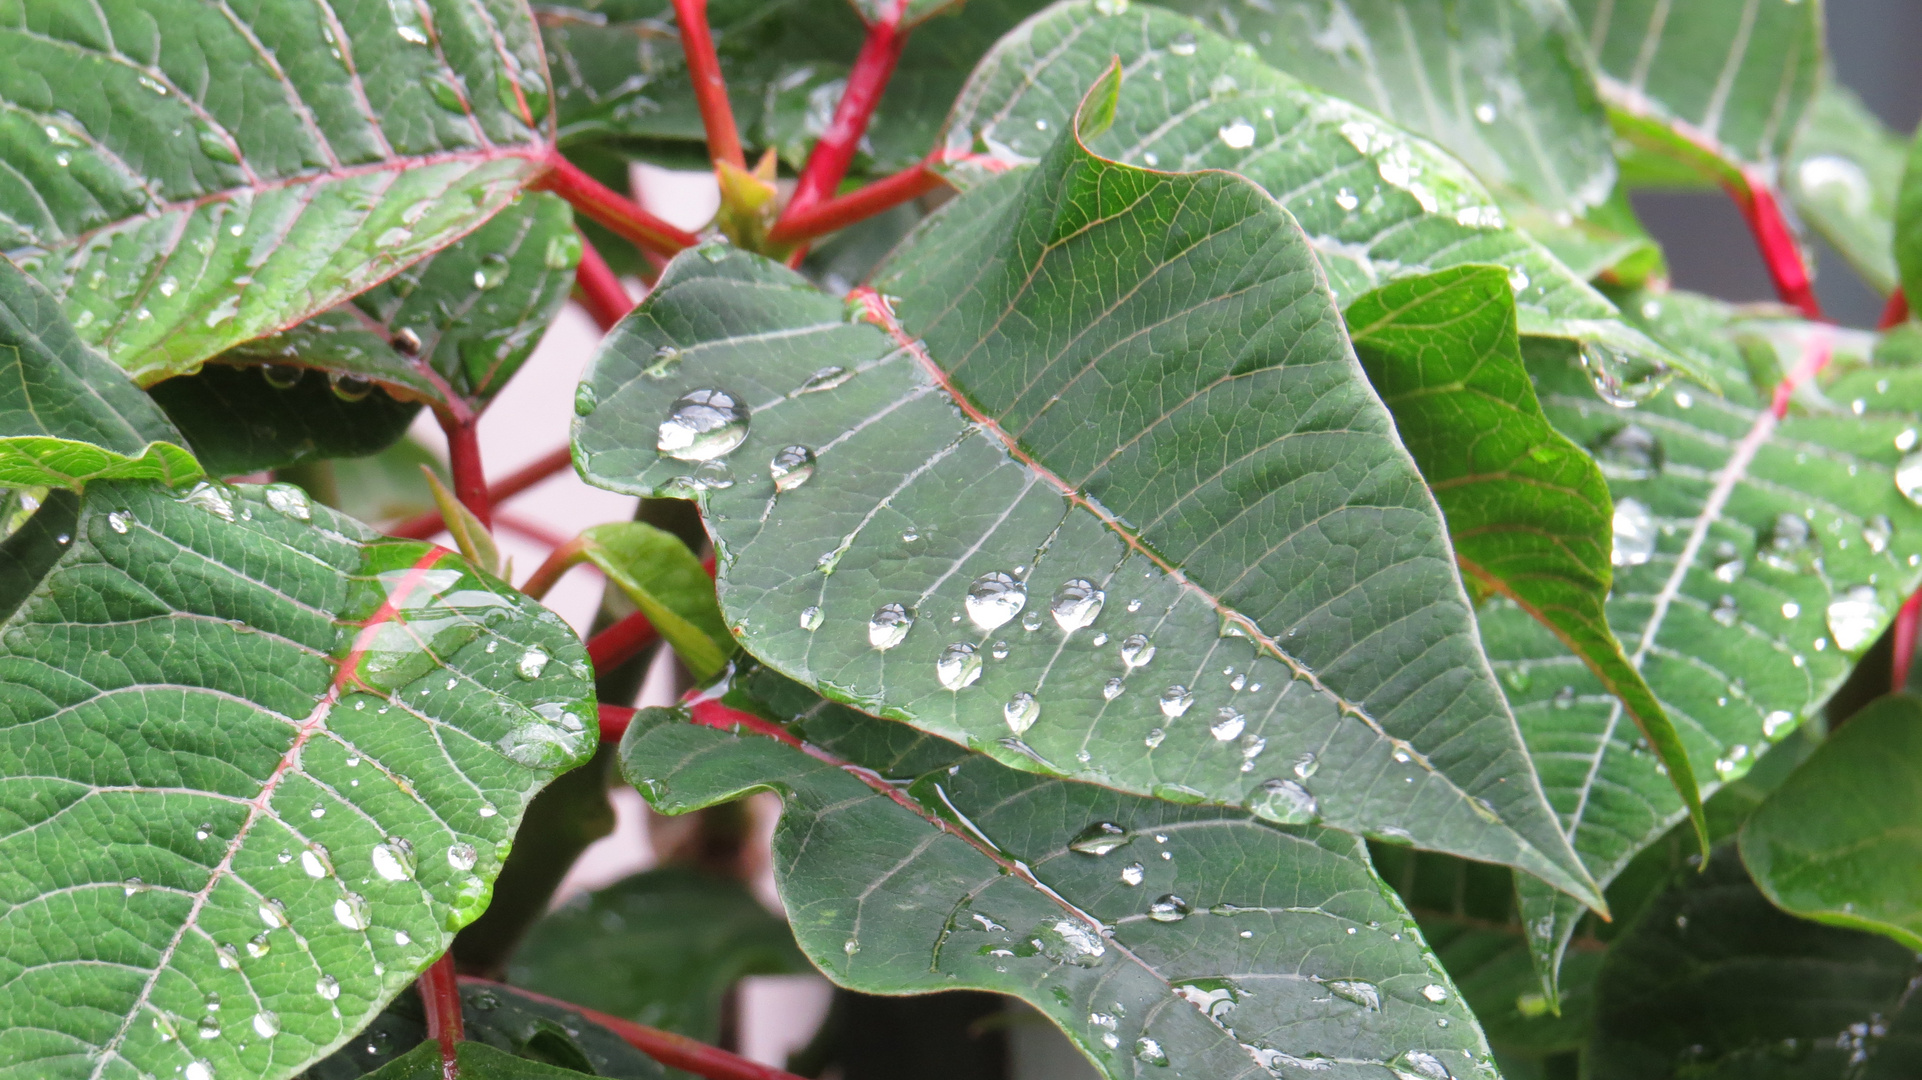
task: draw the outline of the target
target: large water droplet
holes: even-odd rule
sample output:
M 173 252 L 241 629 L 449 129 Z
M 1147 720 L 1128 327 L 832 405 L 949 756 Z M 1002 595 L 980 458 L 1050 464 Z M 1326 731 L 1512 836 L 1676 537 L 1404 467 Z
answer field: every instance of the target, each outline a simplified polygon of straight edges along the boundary
M 271 950 L 271 944 L 269 936 L 265 931 L 249 940 L 246 947 L 249 956 L 256 959 L 266 956 Z
M 233 505 L 223 485 L 204 480 L 195 484 L 179 501 L 206 511 L 228 522 L 235 521 L 235 513 Z
M 819 628 L 823 620 L 823 615 L 821 607 L 811 605 L 804 608 L 800 613 L 798 619 L 798 626 L 805 631 L 811 632 Z
M 1657 540 L 1657 528 L 1652 515 L 1646 506 L 1633 498 L 1623 498 L 1616 502 L 1613 515 L 1613 547 L 1610 561 L 1616 566 L 1638 566 L 1649 562 L 1653 555 Z
M 543 650 L 537 647 L 530 647 L 521 655 L 516 665 L 516 674 L 522 679 L 531 681 L 539 678 L 550 661 L 549 655 Z
M 1171 989 L 1179 996 L 1193 1005 L 1212 1021 L 1223 1023 L 1244 995 L 1241 988 L 1230 980 L 1223 978 L 1195 978 L 1179 980 L 1171 984 Z
M 676 399 L 658 430 L 657 451 L 678 460 L 699 462 L 715 459 L 737 448 L 747 437 L 749 420 L 747 408 L 726 392 L 715 389 L 698 389 Z
M 1633 407 L 1658 393 L 1666 386 L 1671 374 L 1667 368 L 1652 362 L 1629 356 L 1611 347 L 1587 341 L 1580 347 L 1580 359 L 1598 396 L 1612 405 L 1623 408 Z
M 1038 717 L 1040 708 L 1034 696 L 1027 692 L 1021 692 L 1014 695 L 1004 706 L 1004 718 L 1008 726 L 1014 734 L 1020 735 L 1030 728 Z
M 263 381 L 272 388 L 278 390 L 290 389 L 299 383 L 305 374 L 305 370 L 297 365 L 275 364 L 264 364 L 259 369 Z
M 1192 909 L 1186 900 L 1175 894 L 1164 894 L 1151 903 L 1148 912 L 1149 918 L 1158 922 L 1169 923 L 1182 921 L 1191 913 Z
M 1408 1050 L 1399 1054 L 1388 1063 L 1389 1068 L 1399 1080 L 1453 1080 L 1453 1076 L 1437 1057 L 1424 1051 Z
M 1169 1057 L 1160 1043 L 1153 1038 L 1142 1036 L 1136 1040 L 1134 1047 L 1134 1056 L 1146 1064 L 1158 1067 L 1166 1067 L 1169 1063 Z
M 316 983 L 316 992 L 322 999 L 330 1001 L 337 1000 L 340 995 L 340 988 L 337 979 L 333 976 L 324 974 Z
M 289 925 L 285 910 L 285 906 L 279 899 L 267 899 L 260 903 L 257 910 L 262 922 L 270 928 L 283 928 Z
M 1250 812 L 1261 819 L 1281 824 L 1309 824 L 1319 820 L 1317 799 L 1300 784 L 1294 781 L 1277 778 L 1265 781 L 1254 790 L 1246 804 Z
M 362 931 L 370 925 L 369 905 L 363 896 L 350 892 L 337 899 L 332 909 L 338 924 L 351 930 Z
M 1374 984 L 1359 980 L 1331 980 L 1324 983 L 1325 987 L 1336 996 L 1359 1005 L 1372 1012 L 1379 1012 L 1381 1007 L 1380 989 Z
M 970 586 L 965 601 L 966 611 L 971 621 L 985 632 L 995 630 L 1020 614 L 1027 601 L 1026 585 L 1008 574 L 998 571 L 992 571 L 978 577 Z
M 447 850 L 446 856 L 449 864 L 454 870 L 463 872 L 472 870 L 476 864 L 478 855 L 476 848 L 471 844 L 462 842 L 451 845 Z
M 1145 666 L 1154 658 L 1156 648 L 1145 635 L 1137 633 L 1126 637 L 1119 643 L 1119 652 L 1122 660 L 1131 670 Z
M 1097 932 L 1079 920 L 1060 918 L 1046 923 L 1034 933 L 1028 944 L 1050 959 L 1082 967 L 1092 967 L 1097 965 L 1106 951 L 1105 943 Z
M 1899 462 L 1894 474 L 1895 484 L 1903 496 L 1916 505 L 1922 506 L 1922 453 L 1913 453 L 1906 456 Z
M 1112 677 L 1104 683 L 1102 693 L 1105 700 L 1111 701 L 1120 696 L 1124 689 L 1124 681 L 1119 677 Z
M 1590 446 L 1605 475 L 1625 479 L 1645 479 L 1660 472 L 1665 460 L 1665 450 L 1659 439 L 1644 428 L 1632 424 L 1618 428 L 1595 440 Z
M 1218 710 L 1216 719 L 1210 726 L 1211 733 L 1219 741 L 1229 741 L 1239 736 L 1245 727 L 1246 721 L 1243 714 L 1229 706 L 1223 706 Z
M 273 1038 L 280 1030 L 280 1022 L 276 1013 L 269 1011 L 263 1011 L 255 1014 L 252 1020 L 252 1026 L 259 1037 L 264 1038 Z
M 1142 863 L 1136 862 L 1123 868 L 1120 874 L 1120 880 L 1129 887 L 1139 886 L 1145 878 L 1145 869 Z
M 868 638 L 872 647 L 881 651 L 892 649 L 903 641 L 915 620 L 900 603 L 888 603 L 879 608 L 871 618 L 868 627 Z
M 970 685 L 979 679 L 982 669 L 982 662 L 974 644 L 961 642 L 948 645 L 938 657 L 936 669 L 937 676 L 942 686 L 952 691 L 957 691 Z
M 1867 585 L 1859 585 L 1850 588 L 1827 606 L 1827 624 L 1838 648 L 1846 652 L 1852 652 L 1865 647 L 1874 641 L 1888 615 L 1888 611 L 1875 588 Z
M 1105 592 L 1086 579 L 1074 578 L 1064 583 L 1051 600 L 1049 610 L 1058 626 L 1065 632 L 1071 633 L 1091 624 L 1099 614 L 1105 602 Z
M 349 372 L 329 372 L 328 377 L 330 389 L 335 397 L 346 402 L 357 402 L 366 399 L 374 388 L 374 382 L 366 376 Z
M 1083 854 L 1102 856 L 1130 843 L 1134 835 L 1114 822 L 1102 821 L 1090 824 L 1079 832 L 1069 843 L 1069 849 Z
M 1245 119 L 1237 118 L 1228 124 L 1221 126 L 1218 130 L 1218 136 L 1224 145 L 1232 149 L 1247 149 L 1253 145 L 1256 135 L 1255 127 Z
M 374 846 L 371 857 L 372 864 L 378 876 L 388 881 L 398 881 L 410 879 L 415 875 L 416 862 L 411 842 L 399 837 L 391 837 L 385 842 Z
M 1169 687 L 1160 695 L 1159 704 L 1160 710 L 1167 718 L 1177 718 L 1183 715 L 1193 703 L 1194 698 L 1191 692 L 1184 686 L 1177 684 Z
M 770 475 L 777 491 L 789 491 L 801 486 L 811 478 L 816 469 L 816 454 L 809 448 L 798 444 L 785 447 L 775 454 L 770 463 Z

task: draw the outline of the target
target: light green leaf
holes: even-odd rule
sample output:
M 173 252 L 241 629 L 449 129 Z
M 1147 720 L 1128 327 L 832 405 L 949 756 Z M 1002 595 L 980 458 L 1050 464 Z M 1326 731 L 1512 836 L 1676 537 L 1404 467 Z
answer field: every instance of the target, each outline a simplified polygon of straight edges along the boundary
M 524 806 L 553 775 L 582 761 L 595 746 L 592 687 L 582 645 L 554 615 L 429 544 L 384 540 L 283 485 L 234 488 L 206 482 L 181 497 L 150 484 L 93 483 L 82 497 L 60 493 L 0 549 L 0 801 L 8 827 L 0 849 L 8 908 L 0 948 L 0 1070 L 45 1077 L 130 1074 L 289 1077 L 357 1032 L 481 911 Z
M 1306 233 L 1339 301 L 1345 304 L 1388 279 L 1461 264 L 1492 263 L 1510 267 L 1523 333 L 1588 341 L 1666 364 L 1680 361 L 1622 322 L 1614 306 L 1529 237 L 1510 227 L 1495 198 L 1468 169 L 1436 146 L 1355 105 L 1311 88 L 1255 59 L 1250 50 L 1176 14 L 1143 5 L 1110 15 L 1100 3 L 1072 2 L 1054 5 L 1005 38 L 983 59 L 955 107 L 945 142 L 950 175 L 962 185 L 1043 157 L 1068 122 L 1081 92 L 1117 58 L 1125 70 L 1115 125 L 1089 143 L 1095 153 L 1134 165 L 1171 170 L 1221 168 L 1247 176 L 1281 201 Z
M 1913 951 L 1922 951 L 1922 700 L 1906 695 L 1886 696 L 1850 718 L 1752 816 L 1741 833 L 1741 854 L 1756 882 L 1773 903 L 1792 913 L 1835 925 L 1882 933 Z
M 1503 268 L 1468 266 L 1397 282 L 1360 298 L 1344 313 L 1359 357 L 1444 512 L 1459 564 L 1478 587 L 1508 597 L 1552 631 L 1615 695 L 1658 755 L 1696 824 L 1704 851 L 1708 843 L 1696 781 L 1676 729 L 1609 629 L 1604 609 L 1611 581 L 1610 548 L 1613 510 L 1605 479 L 1594 460 L 1549 425 L 1524 368 L 1515 329 L 1513 295 Z
M 579 538 L 582 554 L 602 570 L 651 622 L 698 680 L 707 680 L 720 672 L 736 647 L 716 603 L 714 582 L 695 554 L 675 535 L 638 521 L 598 525 L 583 532 Z
M 93 479 L 134 478 L 178 484 L 204 476 L 200 464 L 180 444 L 186 441 L 161 411 L 115 367 L 79 339 L 48 292 L 6 260 L 0 259 L 0 487 L 55 487 L 76 489 Z
M 1356 1077 L 1381 1075 L 1383 1064 L 1411 1076 L 1475 1076 L 1491 1070 L 1481 1032 L 1404 909 L 1371 871 L 1359 838 L 1315 827 L 1277 827 L 1243 810 L 1179 805 L 1012 770 L 948 743 L 823 702 L 785 680 L 763 675 L 753 681 L 776 717 L 797 718 L 808 752 L 752 731 L 733 733 L 690 725 L 669 709 L 639 713 L 622 746 L 623 769 L 659 809 L 674 814 L 771 788 L 788 804 L 773 841 L 776 879 L 798 941 L 811 960 L 839 984 L 868 992 L 899 994 L 974 987 L 1016 995 L 1047 1015 L 1109 1077 L 1233 1077 L 1303 1070 Z
M 1876 290 L 1887 295 L 1898 283 L 1893 246 L 1895 207 L 1904 167 L 1905 143 L 1887 130 L 1853 93 L 1831 79 L 1825 79 L 1794 142 L 1783 175 L 1784 187 L 1798 213 Z
M 1894 252 L 1901 286 L 1907 296 L 1922 296 L 1922 132 L 1910 145 L 1898 194 L 1895 219 Z
M 443 519 L 443 523 L 461 554 L 477 567 L 494 576 L 502 576 L 499 550 L 488 527 L 454 495 L 442 481 L 432 466 L 422 464 L 420 473 L 432 492 L 433 500 Z
M 1263 191 L 1228 173 L 1162 174 L 1105 161 L 1065 138 L 1042 164 L 981 186 L 937 212 L 880 271 L 879 288 L 844 304 L 774 264 L 715 245 L 676 259 L 648 300 L 606 340 L 581 390 L 575 458 L 590 481 L 622 492 L 695 492 L 719 551 L 721 610 L 754 655 L 835 698 L 962 742 L 1007 763 L 1186 802 L 1261 803 L 1270 780 L 1301 788 L 1298 807 L 1266 811 L 1525 867 L 1593 900 L 1541 798 L 1512 720 L 1475 644 L 1473 619 L 1436 506 L 1354 356 L 1305 236 Z
M 0 195 L 0 248 L 50 287 L 83 337 L 144 384 L 186 371 L 239 342 L 281 330 L 378 283 L 484 223 L 543 168 L 547 95 L 534 22 L 518 0 L 436 0 L 339 8 L 317 0 L 270 0 L 242 9 L 188 2 L 101 7 L 74 0 L 52 0 L 17 9 L 0 32 L 0 99 L 5 105 L 10 184 Z

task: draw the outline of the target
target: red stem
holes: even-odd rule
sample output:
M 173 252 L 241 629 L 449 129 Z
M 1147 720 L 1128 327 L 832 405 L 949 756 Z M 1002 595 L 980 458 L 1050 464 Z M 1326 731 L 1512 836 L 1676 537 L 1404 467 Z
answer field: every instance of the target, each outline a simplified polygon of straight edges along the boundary
M 673 0 L 682 45 L 703 123 L 712 160 L 723 161 L 745 170 L 745 159 L 706 14 L 706 0 Z
M 773 244 L 797 243 L 824 235 L 918 197 L 943 185 L 945 181 L 925 161 L 846 195 L 821 202 L 810 208 L 795 213 L 791 202 L 788 211 L 770 232 L 768 239 Z
M 827 131 L 813 147 L 792 196 L 775 228 L 827 201 L 834 194 L 846 174 L 875 109 L 889 81 L 908 36 L 898 28 L 903 4 L 897 4 L 889 17 L 868 26 L 868 31 Z
M 583 246 L 581 259 L 576 272 L 576 291 L 583 305 L 604 332 L 608 331 L 636 306 L 618 277 L 592 243 L 583 234 L 580 238 Z
M 647 1027 L 625 1019 L 516 987 L 509 987 L 513 994 L 576 1012 L 583 1017 L 610 1030 L 633 1046 L 665 1065 L 694 1073 L 712 1080 L 803 1080 L 794 1074 L 758 1063 L 678 1034 Z M 478 985 L 499 986 L 503 984 L 463 975 L 460 982 Z
M 490 505 L 498 504 L 567 468 L 572 463 L 570 447 L 561 446 L 488 488 L 487 494 Z M 438 511 L 429 511 L 403 522 L 388 533 L 394 537 L 427 540 L 444 529 L 444 521 Z
M 1911 315 L 1904 291 L 1900 286 L 1889 297 L 1876 329 L 1883 331 L 1895 328 L 1908 320 Z
M 503 512 L 496 514 L 494 525 L 497 531 L 511 531 L 550 549 L 557 549 L 569 542 L 569 538 L 543 525 L 514 514 Z
M 1756 241 L 1779 298 L 1813 321 L 1824 317 L 1813 290 L 1812 280 L 1797 241 L 1766 178 L 1756 170 L 1744 169 L 1742 186 L 1728 183 L 1724 185 L 1746 220 Z
M 559 545 L 520 587 L 522 592 L 535 599 L 542 599 L 569 569 L 584 560 L 585 543 L 580 536 Z
M 623 736 L 637 710 L 630 707 L 615 706 L 603 704 L 599 706 L 599 729 L 602 742 L 618 742 Z
M 448 441 L 450 465 L 455 496 L 486 527 L 491 528 L 492 509 L 482 461 L 477 429 L 479 417 L 471 414 L 457 416 L 450 412 L 437 410 L 436 415 Z
M 698 238 L 648 212 L 628 198 L 610 189 L 569 162 L 557 151 L 547 159 L 547 170 L 533 186 L 560 195 L 577 210 L 638 246 L 669 256 L 696 244 Z
M 658 633 L 649 620 L 639 611 L 624 618 L 593 636 L 587 643 L 589 658 L 596 672 L 605 674 L 630 659 L 659 638 Z
M 1892 692 L 1902 692 L 1907 684 L 1909 671 L 1916 651 L 1919 625 L 1922 625 L 1922 590 L 1918 590 L 1904 604 L 1899 611 L 1894 624 L 1892 668 Z
M 462 1006 L 451 953 L 445 953 L 418 978 L 417 987 L 425 1007 L 428 1037 L 440 1043 L 443 1066 L 443 1080 L 456 1080 L 458 1071 L 456 1046 L 463 1036 Z

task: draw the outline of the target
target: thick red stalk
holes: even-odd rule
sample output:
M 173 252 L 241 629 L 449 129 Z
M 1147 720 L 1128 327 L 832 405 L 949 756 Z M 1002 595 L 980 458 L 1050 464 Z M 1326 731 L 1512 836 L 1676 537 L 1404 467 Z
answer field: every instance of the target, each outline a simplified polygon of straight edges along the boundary
M 1802 256 L 1802 251 L 1766 177 L 1757 170 L 1744 169 L 1742 184 L 1725 183 L 1725 187 L 1746 220 L 1758 246 L 1779 298 L 1810 319 L 1819 320 L 1824 318 L 1813 289 L 1811 276 Z
M 624 317 L 635 305 L 622 283 L 595 247 L 585 236 L 581 236 L 582 254 L 576 276 L 576 292 L 583 305 L 604 332 L 608 331 Z
M 904 3 L 898 3 L 889 17 L 869 25 L 866 38 L 850 73 L 844 90 L 828 129 L 811 150 L 794 192 L 775 228 L 829 200 L 844 178 L 906 42 L 908 34 L 898 29 Z
M 1899 611 L 1894 624 L 1892 668 L 1892 692 L 1901 692 L 1907 684 L 1909 671 L 1916 651 L 1919 625 L 1922 625 L 1922 590 L 1918 590 L 1904 604 Z
M 635 612 L 594 635 L 586 644 L 590 660 L 597 673 L 605 674 L 634 656 L 658 639 L 658 633 L 649 620 L 641 612 Z
M 578 211 L 631 242 L 647 250 L 670 256 L 698 243 L 695 236 L 649 213 L 631 200 L 607 187 L 569 162 L 557 151 L 548 157 L 547 170 L 535 184 L 536 188 L 560 195 Z
M 746 169 L 745 159 L 706 14 L 706 0 L 673 0 L 681 40 L 698 106 L 702 118 L 712 161 L 724 161 L 740 169 Z
M 1904 290 L 1898 286 L 1889 297 L 1876 329 L 1886 331 L 1900 325 L 1910 318 L 1910 311 Z
M 572 1011 L 610 1030 L 633 1046 L 665 1065 L 715 1080 L 804 1080 L 794 1074 L 761 1064 L 681 1035 L 644 1026 L 609 1014 L 515 987 L 511 993 Z M 460 982 L 480 985 L 501 986 L 489 980 L 462 976 Z
M 635 708 L 602 704 L 598 706 L 600 739 L 603 743 L 620 741 L 631 723 L 633 716 L 637 712 Z
M 572 462 L 570 447 L 562 446 L 552 451 L 488 488 L 487 494 L 490 505 L 498 504 L 567 468 Z M 403 522 L 388 533 L 393 536 L 414 539 L 429 539 L 444 528 L 444 521 L 438 511 L 429 511 Z
M 470 413 L 456 415 L 448 411 L 437 410 L 436 415 L 447 438 L 454 493 L 464 507 L 484 525 L 491 528 L 492 506 L 484 471 L 477 429 L 479 417 Z
M 799 212 L 793 212 L 793 204 L 769 234 L 770 244 L 785 244 L 802 242 L 827 234 L 916 198 L 943 185 L 945 181 L 925 161 L 848 194 L 822 202 Z
M 426 1013 L 428 1037 L 440 1043 L 443 1067 L 443 1080 L 456 1080 L 458 1073 L 456 1048 L 463 1036 L 462 1006 L 451 952 L 443 955 L 419 977 L 417 985 Z

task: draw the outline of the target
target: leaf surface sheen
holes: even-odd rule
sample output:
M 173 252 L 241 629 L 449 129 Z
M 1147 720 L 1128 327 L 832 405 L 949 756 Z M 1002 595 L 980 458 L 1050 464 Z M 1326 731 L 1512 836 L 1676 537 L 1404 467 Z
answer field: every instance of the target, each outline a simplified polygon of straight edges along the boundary
M 1782 181 L 1799 214 L 1828 242 L 1871 287 L 1886 296 L 1899 282 L 1894 253 L 1894 216 L 1907 151 L 1903 140 L 1891 133 L 1854 93 L 1830 78 L 1824 81 L 1791 148 Z
M 845 305 L 774 265 L 715 246 L 678 258 L 648 302 L 608 339 L 582 389 L 576 460 L 594 483 L 628 492 L 697 491 L 720 556 L 720 599 L 729 624 L 758 657 L 840 699 L 972 745 L 1004 762 L 1179 800 L 1243 804 L 1273 781 L 1299 787 L 1304 799 L 1283 814 L 1526 867 L 1592 897 L 1568 865 L 1492 676 L 1486 670 L 1438 510 L 1354 357 L 1307 242 L 1259 188 L 1226 173 L 1160 174 L 1103 161 L 1066 138 L 1043 165 L 977 188 L 920 229 L 882 270 L 879 283 L 898 303 L 864 292 Z M 750 416 L 706 462 L 676 460 L 651 446 L 684 393 L 721 389 Z M 806 482 L 776 491 L 773 459 L 793 448 L 809 462 Z
M 1480 1030 L 1405 911 L 1371 870 L 1359 838 L 1315 827 L 1278 827 L 1236 809 L 1179 805 L 1012 770 L 938 739 L 831 704 L 780 678 L 762 674 L 745 680 L 772 716 L 796 719 L 807 750 L 783 729 L 720 731 L 687 723 L 679 711 L 644 710 L 623 742 L 623 770 L 663 812 L 678 813 L 770 788 L 788 804 L 774 841 L 777 881 L 800 947 L 834 981 L 858 990 L 895 994 L 972 987 L 1014 994 L 1048 1015 L 1107 1077 L 1267 1078 L 1297 1069 L 1336 1078 L 1378 1077 L 1386 1065 L 1413 1076 L 1493 1076 Z
M 185 371 L 238 342 L 279 330 L 368 288 L 485 222 L 543 167 L 547 96 L 537 33 L 525 6 L 511 0 L 446 0 L 339 8 L 317 0 L 268 0 L 245 10 L 181 0 L 104 7 L 60 0 L 17 6 L 0 31 L 0 100 L 7 105 L 7 155 L 15 183 L 0 191 L 0 248 L 50 286 L 82 336 L 145 384 Z
M 52 499 L 6 544 L 0 574 L 0 799 L 7 824 L 0 861 L 6 867 L 0 1065 L 44 1077 L 289 1076 L 349 1038 L 449 945 L 454 931 L 480 913 L 525 804 L 543 784 L 593 750 L 592 693 L 583 647 L 557 618 L 432 545 L 385 540 L 284 486 L 233 488 L 206 483 L 179 497 L 153 485 L 103 482 Z

